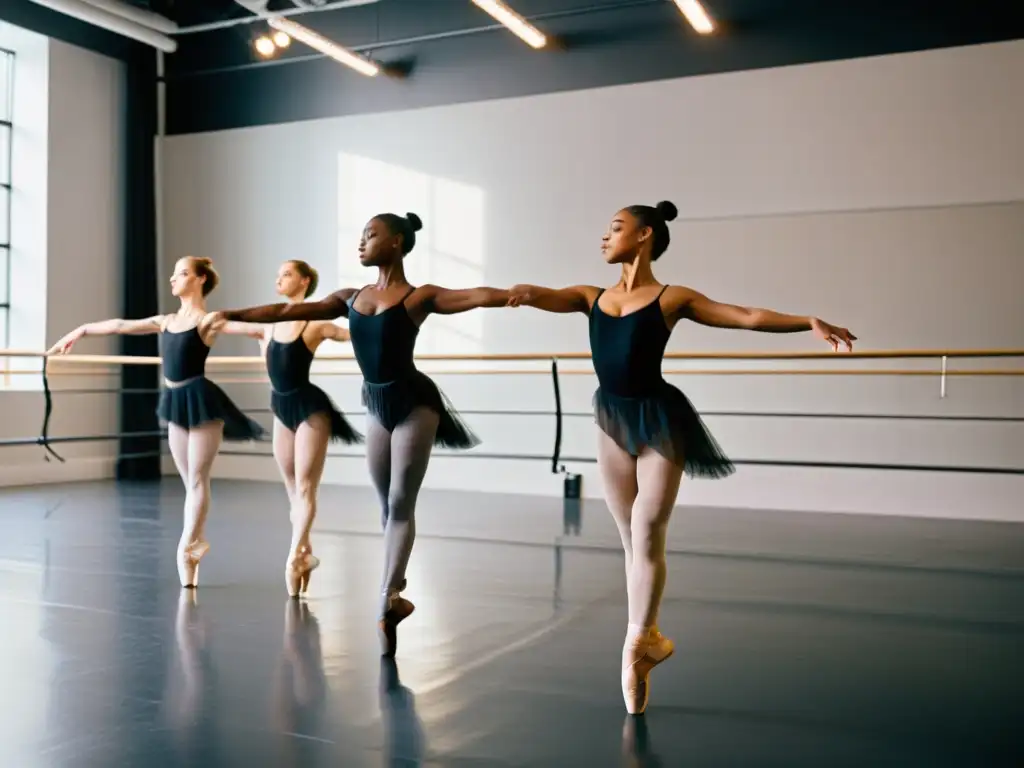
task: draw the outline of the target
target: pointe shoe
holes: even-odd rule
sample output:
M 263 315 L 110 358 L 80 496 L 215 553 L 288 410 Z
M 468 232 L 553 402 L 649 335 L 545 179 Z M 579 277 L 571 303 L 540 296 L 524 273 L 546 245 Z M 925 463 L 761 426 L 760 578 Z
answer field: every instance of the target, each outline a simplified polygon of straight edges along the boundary
M 398 590 L 389 590 L 386 594 L 385 608 L 381 617 L 378 622 L 378 630 L 382 656 L 388 658 L 393 658 L 397 651 L 397 626 L 414 612 L 416 606 L 410 601 L 401 597 Z
M 632 639 L 628 639 L 623 649 L 622 672 L 622 691 L 627 713 L 634 715 L 644 714 L 647 706 L 649 694 L 649 675 L 653 668 L 673 655 L 675 646 L 672 641 L 664 636 L 655 628 L 643 632 Z
M 308 545 L 299 548 L 287 564 L 285 573 L 286 587 L 290 597 L 295 598 L 308 591 L 311 574 L 320 564 L 320 560 L 312 554 Z
M 198 580 L 199 562 L 209 549 L 209 543 L 203 539 L 198 539 L 185 547 L 178 550 L 177 561 L 180 583 L 183 588 L 194 588 L 198 586 Z

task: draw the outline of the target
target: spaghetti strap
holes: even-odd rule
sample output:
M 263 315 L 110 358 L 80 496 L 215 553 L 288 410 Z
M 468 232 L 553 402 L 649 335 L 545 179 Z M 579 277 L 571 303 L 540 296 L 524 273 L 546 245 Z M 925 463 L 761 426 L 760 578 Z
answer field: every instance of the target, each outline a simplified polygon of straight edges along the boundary
M 599 300 L 601 296 L 602 296 L 606 289 L 600 288 L 598 293 L 594 301 L 591 305 L 589 309 L 588 314 L 592 313 L 597 306 Z
M 366 286 L 363 286 L 356 290 L 356 292 L 352 295 L 348 301 L 348 305 L 350 308 L 354 306 L 354 302 L 358 296 Z

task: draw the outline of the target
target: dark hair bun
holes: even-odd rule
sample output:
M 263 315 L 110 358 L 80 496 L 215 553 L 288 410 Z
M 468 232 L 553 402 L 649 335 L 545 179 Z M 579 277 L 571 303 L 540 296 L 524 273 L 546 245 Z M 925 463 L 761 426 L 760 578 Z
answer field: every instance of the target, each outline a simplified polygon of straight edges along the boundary
M 678 209 L 671 201 L 662 201 L 657 203 L 655 208 L 665 221 L 668 222 L 674 220 L 678 214 Z
M 411 212 L 406 214 L 406 218 L 413 232 L 421 230 L 423 226 L 422 222 L 418 215 Z

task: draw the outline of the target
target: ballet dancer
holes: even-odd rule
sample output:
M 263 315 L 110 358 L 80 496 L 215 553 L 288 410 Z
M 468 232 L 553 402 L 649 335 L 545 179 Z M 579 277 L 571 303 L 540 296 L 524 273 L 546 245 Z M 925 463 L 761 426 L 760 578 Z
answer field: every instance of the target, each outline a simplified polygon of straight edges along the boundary
M 366 225 L 358 248 L 361 265 L 378 268 L 378 280 L 371 287 L 342 289 L 318 302 L 270 305 L 222 313 L 225 320 L 262 323 L 348 318 L 354 354 L 364 377 L 362 398 L 368 412 L 366 441 L 368 468 L 381 503 L 385 545 L 385 562 L 378 627 L 384 656 L 393 657 L 397 648 L 397 625 L 412 613 L 415 606 L 400 594 L 406 589 L 406 571 L 415 536 L 415 505 L 434 444 L 464 450 L 480 443 L 433 381 L 414 366 L 414 349 L 420 326 L 430 314 L 455 314 L 478 308 L 504 306 L 510 298 L 509 291 L 483 287 L 453 291 L 434 285 L 411 286 L 405 276 L 402 260 L 413 250 L 422 222 L 416 214 L 399 215 L 387 213 L 373 217 Z
M 82 325 L 58 341 L 46 354 L 67 354 L 78 340 L 87 336 L 160 334 L 165 385 L 160 396 L 157 412 L 160 419 L 167 423 L 169 450 L 186 489 L 183 528 L 177 551 L 177 564 L 181 586 L 188 588 L 197 587 L 199 562 L 210 548 L 204 532 L 211 494 L 210 475 L 222 440 L 243 441 L 260 439 L 265 434 L 263 428 L 243 414 L 222 389 L 205 377 L 205 363 L 217 336 L 222 333 L 262 338 L 264 328 L 233 323 L 214 325 L 215 315 L 206 311 L 205 299 L 217 286 L 219 278 L 210 258 L 184 257 L 176 263 L 170 281 L 172 293 L 181 302 L 177 313 L 136 320 L 114 319 Z
M 599 385 L 593 399 L 598 430 L 598 457 L 606 501 L 618 527 L 624 550 L 629 619 L 622 660 L 622 692 L 628 714 L 642 714 L 647 706 L 649 671 L 673 654 L 674 644 L 657 630 L 658 612 L 666 578 L 665 544 L 667 528 L 684 471 L 690 477 L 722 478 L 735 471 L 683 393 L 662 378 L 661 365 L 666 345 L 675 324 L 682 318 L 709 326 L 777 333 L 812 332 L 837 350 L 841 343 L 851 350 L 855 337 L 847 330 L 814 318 L 719 303 L 687 287 L 661 285 L 650 266 L 668 249 L 670 238 L 667 222 L 674 219 L 678 211 L 671 202 L 661 202 L 656 206 L 634 205 L 617 212 L 603 237 L 601 250 L 607 263 L 621 265 L 621 279 L 610 289 L 584 285 L 556 289 L 521 284 L 512 288 L 509 306 L 529 306 L 552 313 L 588 313 L 592 359 Z
M 272 387 L 271 410 L 274 415 L 273 452 L 283 478 L 289 498 L 292 539 L 285 570 L 286 589 L 292 598 L 307 592 L 311 573 L 321 563 L 313 554 L 310 536 L 317 509 L 318 489 L 326 460 L 329 441 L 334 440 L 349 444 L 362 442 L 363 438 L 350 424 L 324 391 L 310 382 L 310 371 L 316 350 L 326 340 L 344 342 L 350 339 L 349 331 L 329 321 L 304 321 L 257 327 L 265 329 L 262 346 Z M 319 278 L 317 271 L 304 261 L 291 260 L 283 263 L 277 273 L 276 290 L 292 304 L 300 304 L 316 290 Z

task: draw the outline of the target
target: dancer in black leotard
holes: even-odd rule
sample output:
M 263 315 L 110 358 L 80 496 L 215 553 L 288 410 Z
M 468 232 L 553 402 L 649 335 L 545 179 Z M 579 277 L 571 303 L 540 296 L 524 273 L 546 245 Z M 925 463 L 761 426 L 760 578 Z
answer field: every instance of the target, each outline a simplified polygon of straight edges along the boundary
M 690 476 L 720 478 L 734 470 L 684 394 L 661 378 L 661 361 L 672 329 L 680 318 L 711 326 L 781 333 L 811 331 L 837 349 L 840 343 L 852 350 L 853 334 L 815 318 L 717 303 L 687 287 L 659 285 L 650 266 L 669 246 L 668 222 L 677 216 L 674 204 L 663 202 L 654 207 L 637 205 L 618 211 L 603 239 L 602 250 L 607 263 L 622 265 L 620 282 L 608 290 L 592 286 L 576 286 L 559 290 L 528 285 L 513 286 L 509 306 L 530 306 L 554 313 L 589 313 L 591 351 L 599 387 L 594 397 L 595 419 L 599 427 L 598 457 L 608 505 L 617 525 L 624 548 L 629 621 L 622 662 L 622 690 L 628 713 L 642 713 L 647 705 L 649 672 L 673 653 L 673 643 L 658 631 L 657 616 L 666 576 L 665 553 L 666 530 L 684 471 Z
M 270 323 L 288 320 L 324 320 L 347 316 L 355 355 L 364 376 L 363 399 L 369 413 L 366 441 L 369 470 L 381 501 L 386 553 L 379 624 L 384 655 L 393 656 L 397 645 L 396 626 L 413 612 L 413 604 L 399 594 L 406 586 L 405 574 L 415 535 L 415 502 L 427 468 L 433 444 L 466 449 L 479 443 L 431 379 L 416 369 L 412 356 L 419 327 L 430 313 L 455 314 L 477 308 L 505 306 L 509 298 L 509 291 L 486 288 L 450 290 L 433 285 L 412 287 L 405 278 L 402 259 L 413 249 L 421 221 L 413 213 L 403 217 L 388 213 L 376 216 L 366 225 L 359 247 L 360 263 L 378 268 L 377 284 L 360 289 L 343 288 L 322 301 L 299 304 L 279 304 L 222 313 L 226 320 Z
M 264 431 L 260 425 L 245 416 L 220 388 L 205 377 L 205 363 L 217 336 L 222 333 L 262 338 L 263 328 L 235 323 L 213 323 L 215 315 L 205 312 L 205 297 L 215 289 L 219 278 L 209 258 L 186 257 L 177 262 L 170 282 L 173 294 L 180 299 L 181 305 L 177 313 L 138 320 L 117 319 L 83 325 L 57 342 L 47 354 L 66 354 L 79 339 L 85 336 L 160 333 L 165 384 L 159 400 L 158 415 L 168 426 L 168 442 L 175 463 L 186 489 L 183 530 L 177 553 L 179 577 L 183 587 L 197 587 L 199 562 L 209 548 L 204 533 L 210 498 L 210 473 L 222 439 L 242 441 L 262 438 Z
M 331 322 L 296 321 L 266 326 L 263 344 L 268 373 L 272 385 L 271 408 L 274 415 L 273 451 L 289 495 L 292 538 L 285 570 L 286 589 L 291 597 L 307 592 L 312 571 L 320 564 L 313 553 L 310 537 L 316 513 L 317 494 L 327 455 L 329 441 L 334 440 L 349 444 L 362 442 L 363 438 L 350 424 L 324 391 L 310 382 L 310 371 L 316 350 L 324 340 L 348 341 L 350 332 Z M 280 266 L 276 284 L 277 292 L 293 304 L 300 304 L 317 289 L 318 277 L 317 271 L 304 261 L 290 260 Z

